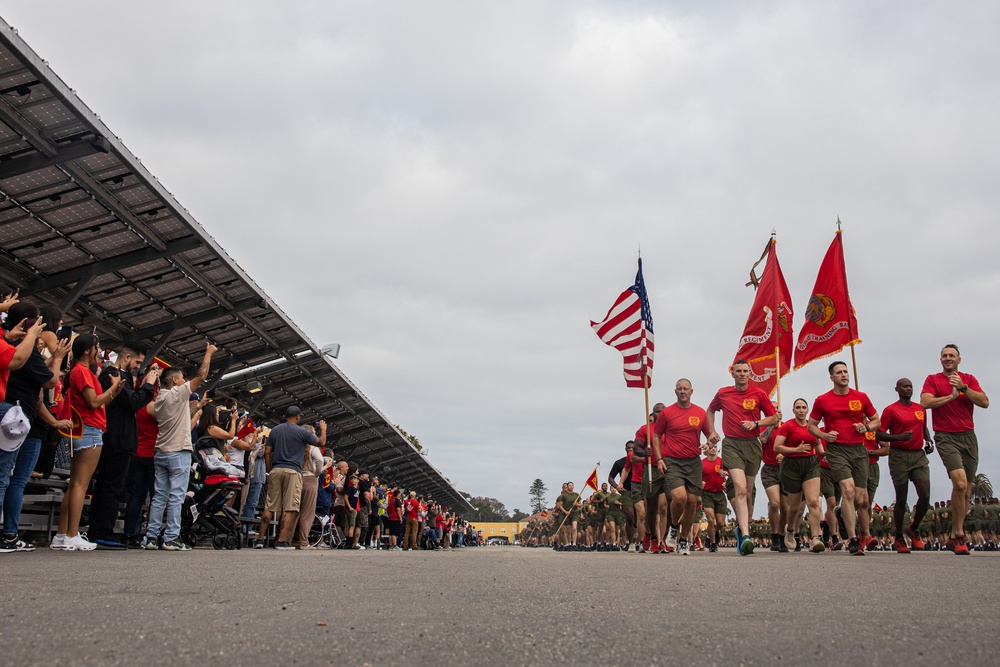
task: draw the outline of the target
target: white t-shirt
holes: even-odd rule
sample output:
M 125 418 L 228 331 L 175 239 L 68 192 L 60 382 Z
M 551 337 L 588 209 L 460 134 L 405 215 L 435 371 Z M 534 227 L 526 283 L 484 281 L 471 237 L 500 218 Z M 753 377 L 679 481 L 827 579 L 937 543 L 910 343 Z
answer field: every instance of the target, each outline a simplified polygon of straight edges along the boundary
M 245 457 L 246 453 L 244 450 L 238 449 L 232 446 L 235 438 L 227 440 L 227 453 L 230 463 L 241 468 L 245 468 Z

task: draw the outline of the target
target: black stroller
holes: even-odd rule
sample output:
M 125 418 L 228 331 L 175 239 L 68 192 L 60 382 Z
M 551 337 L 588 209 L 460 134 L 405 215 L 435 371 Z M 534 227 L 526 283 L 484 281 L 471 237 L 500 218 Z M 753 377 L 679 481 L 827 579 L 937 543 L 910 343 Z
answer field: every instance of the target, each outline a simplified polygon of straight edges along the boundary
M 201 437 L 195 445 L 189 486 L 182 509 L 181 539 L 192 548 L 203 538 L 210 538 L 215 549 L 239 549 L 243 547 L 246 539 L 241 527 L 238 513 L 226 504 L 234 495 L 241 492 L 242 471 L 226 462 L 216 440 L 210 437 Z

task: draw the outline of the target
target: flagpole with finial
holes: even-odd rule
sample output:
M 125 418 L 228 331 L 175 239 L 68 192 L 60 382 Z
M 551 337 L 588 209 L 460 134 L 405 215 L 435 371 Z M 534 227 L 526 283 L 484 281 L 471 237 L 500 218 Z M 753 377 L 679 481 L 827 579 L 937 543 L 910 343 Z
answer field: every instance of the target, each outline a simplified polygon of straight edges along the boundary
M 856 334 L 851 325 L 853 313 L 847 312 L 847 320 L 849 337 L 852 342 L 850 344 L 855 389 L 860 391 L 858 375 L 854 340 L 856 339 Z M 848 307 L 853 310 L 852 302 L 850 298 L 847 280 L 846 265 L 846 261 L 844 257 L 841 221 L 838 214 L 837 219 L 837 234 L 841 236 L 841 254 L 840 252 L 842 274 L 844 277 L 844 289 Z
M 776 396 L 779 413 L 781 410 L 781 387 L 780 326 L 777 326 L 775 336 L 775 352 L 776 374 Z M 778 293 L 778 283 L 776 276 L 772 281 L 772 300 L 775 323 L 778 324 L 780 308 Z M 776 244 L 776 230 L 772 227 L 771 238 L 771 250 L 773 251 Z

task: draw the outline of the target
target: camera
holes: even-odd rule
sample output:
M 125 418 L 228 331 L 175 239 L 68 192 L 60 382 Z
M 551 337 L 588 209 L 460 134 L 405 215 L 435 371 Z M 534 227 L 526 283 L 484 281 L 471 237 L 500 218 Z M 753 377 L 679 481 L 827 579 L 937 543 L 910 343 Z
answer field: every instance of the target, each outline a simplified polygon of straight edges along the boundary
M 233 411 L 229 409 L 218 409 L 217 414 L 218 420 L 220 424 L 228 424 L 232 417 Z

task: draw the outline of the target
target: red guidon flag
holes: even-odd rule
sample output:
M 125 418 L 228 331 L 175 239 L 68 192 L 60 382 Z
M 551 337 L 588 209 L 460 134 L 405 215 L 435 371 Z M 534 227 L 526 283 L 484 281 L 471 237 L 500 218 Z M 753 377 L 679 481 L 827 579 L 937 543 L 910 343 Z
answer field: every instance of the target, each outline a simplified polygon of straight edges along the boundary
M 753 285 L 756 290 L 755 298 L 742 335 L 734 361 L 747 360 L 751 367 L 751 384 L 759 387 L 770 396 L 774 391 L 779 377 L 789 373 L 793 333 L 791 324 L 793 312 L 791 298 L 781 270 L 776 251 L 776 242 L 772 237 L 761 257 L 750 271 L 751 280 L 747 285 Z M 759 281 L 753 272 L 760 263 L 766 260 L 765 267 Z
M 595 468 L 591 474 L 585 482 L 585 486 L 592 488 L 595 492 L 599 491 L 597 469 Z
M 237 439 L 243 439 L 252 433 L 256 428 L 252 418 L 248 418 L 244 426 L 236 434 Z
M 849 296 L 842 241 L 842 232 L 838 229 L 822 263 L 805 314 L 805 321 L 800 330 L 794 356 L 794 368 L 797 369 L 814 360 L 836 354 L 846 346 L 859 344 L 857 320 Z

